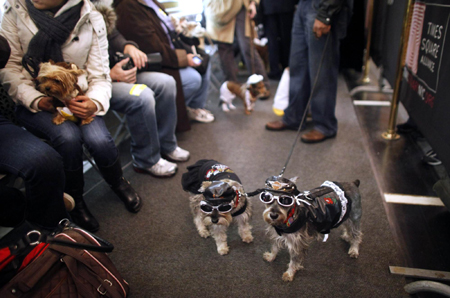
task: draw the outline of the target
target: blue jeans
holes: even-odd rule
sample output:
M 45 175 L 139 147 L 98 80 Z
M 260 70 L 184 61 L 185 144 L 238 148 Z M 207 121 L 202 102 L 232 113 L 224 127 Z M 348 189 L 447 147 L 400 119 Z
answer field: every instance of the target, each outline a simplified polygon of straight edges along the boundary
M 137 84 L 143 84 L 147 86 L 139 92 L 131 92 L 133 87 L 138 85 L 121 82 L 113 82 L 112 87 L 112 97 L 110 101 L 111 109 L 117 111 L 126 115 L 127 122 L 131 135 L 131 152 L 135 166 L 142 168 L 147 168 L 156 164 L 161 157 L 160 153 L 169 153 L 175 150 L 177 146 L 175 131 L 177 120 L 175 96 L 176 98 L 176 83 L 173 77 L 159 72 L 142 72 L 137 75 Z
M 335 114 L 338 72 L 339 66 L 339 39 L 345 37 L 346 26 L 336 23 L 332 23 L 330 32 L 318 39 L 314 35 L 312 30 L 316 15 L 316 13 L 312 5 L 313 0 L 300 0 L 298 7 L 295 14 L 292 32 L 290 59 L 290 64 L 289 106 L 284 110 L 283 122 L 287 125 L 293 127 L 299 127 L 310 96 L 312 87 L 320 66 L 322 54 L 325 51 L 320 73 L 313 94 L 311 101 L 311 113 L 314 124 L 314 128 L 327 136 L 336 134 L 338 127 L 337 120 Z M 328 36 L 330 34 L 327 47 L 325 48 Z
M 204 108 L 206 104 L 210 81 L 211 63 L 209 63 L 206 73 L 201 76 L 194 68 L 190 67 L 179 69 L 186 106 L 195 109 Z
M 18 106 L 16 110 L 16 115 L 18 120 L 28 131 L 41 138 L 48 140 L 52 146 L 61 156 L 63 161 L 65 171 L 75 171 L 83 168 L 82 147 L 83 143 L 99 167 L 108 167 L 114 164 L 118 158 L 118 151 L 102 117 L 98 116 L 94 117 L 94 121 L 89 124 L 81 126 L 71 121 L 66 121 L 60 125 L 56 125 L 52 123 L 52 114 L 44 111 L 35 113 L 31 112 L 22 106 Z
M 63 192 L 65 179 L 62 158 L 53 148 L 27 131 L 13 124 L 0 115 L 0 172 L 5 173 L 10 173 L 23 179 L 25 184 L 26 192 L 26 206 L 27 214 L 26 219 L 37 224 L 47 227 L 55 227 L 61 219 L 68 217 L 65 208 L 63 200 Z M 7 198 L 0 194 L 0 198 L 2 198 L 0 209 L 4 210 L 8 207 L 6 202 Z M 18 217 L 23 215 L 17 214 Z

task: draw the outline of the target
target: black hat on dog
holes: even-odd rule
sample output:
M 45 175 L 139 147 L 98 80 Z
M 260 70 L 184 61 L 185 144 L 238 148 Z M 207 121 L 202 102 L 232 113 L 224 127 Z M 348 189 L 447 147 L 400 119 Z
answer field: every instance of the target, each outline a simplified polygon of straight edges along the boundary
M 265 182 L 266 186 L 270 189 L 266 189 L 269 191 L 289 193 L 296 195 L 299 193 L 295 183 L 288 179 L 283 177 L 277 176 L 272 176 L 268 178 L 267 178 Z
M 204 196 L 206 201 L 213 203 L 229 202 L 233 200 L 235 198 L 236 194 L 235 190 L 227 183 L 222 181 L 213 181 L 205 190 L 203 193 L 203 197 Z

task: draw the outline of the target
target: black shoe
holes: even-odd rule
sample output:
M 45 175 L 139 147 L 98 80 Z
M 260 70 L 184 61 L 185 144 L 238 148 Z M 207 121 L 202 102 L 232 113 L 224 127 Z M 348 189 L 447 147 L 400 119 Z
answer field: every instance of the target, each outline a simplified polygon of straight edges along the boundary
M 402 124 L 399 124 L 395 127 L 397 127 L 397 132 L 401 134 L 408 134 L 417 131 L 417 127 L 416 126 L 411 124 L 407 122 L 406 122 Z
M 88 209 L 83 199 L 77 199 L 75 208 L 69 213 L 73 222 L 82 228 L 88 231 L 93 233 L 98 231 L 100 227 L 98 222 Z
M 126 179 L 122 177 L 120 180 L 119 184 L 116 186 L 111 186 L 112 189 L 125 205 L 128 211 L 135 213 L 136 213 L 141 209 L 142 205 L 142 201 L 138 194 L 137 193 Z

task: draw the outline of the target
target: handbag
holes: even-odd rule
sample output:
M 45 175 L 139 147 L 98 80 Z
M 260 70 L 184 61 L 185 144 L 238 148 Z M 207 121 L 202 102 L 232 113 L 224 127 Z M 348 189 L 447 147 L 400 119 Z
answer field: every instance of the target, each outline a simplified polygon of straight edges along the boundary
M 106 253 L 113 250 L 113 245 L 106 241 L 82 229 L 65 219 L 60 224 L 55 231 L 43 231 L 26 222 L 6 235 L 0 242 L 0 281 L 5 283 L 0 290 L 0 298 L 35 297 L 126 297 L 129 291 L 129 286 L 120 274 Z M 4 278 L 12 276 L 9 280 Z

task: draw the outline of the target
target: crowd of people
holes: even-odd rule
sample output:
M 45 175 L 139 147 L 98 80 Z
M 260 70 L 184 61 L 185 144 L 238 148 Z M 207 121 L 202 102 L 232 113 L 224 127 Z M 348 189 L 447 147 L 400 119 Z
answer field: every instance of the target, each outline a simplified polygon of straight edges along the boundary
M 209 123 L 215 120 L 214 115 L 206 109 L 211 69 L 210 64 L 203 73 L 199 71 L 195 53 L 178 47 L 173 38 L 174 26 L 163 6 L 156 0 L 115 0 L 112 4 L 97 0 L 7 0 L 0 35 L 2 68 L 0 72 L 0 82 L 16 104 L 15 115 L 20 126 L 16 125 L 0 114 L 0 172 L 11 173 L 24 179 L 26 192 L 25 197 L 21 193 L 6 187 L 0 188 L 14 204 L 1 202 L 20 212 L 25 207 L 24 218 L 46 228 L 52 228 L 63 218 L 69 217 L 78 225 L 92 232 L 98 231 L 100 225 L 84 201 L 83 146 L 89 151 L 104 179 L 129 211 L 136 213 L 142 208 L 143 200 L 123 175 L 117 147 L 102 117 L 111 109 L 125 115 L 131 136 L 131 152 L 134 171 L 158 177 L 170 177 L 176 175 L 178 162 L 186 162 L 191 154 L 177 145 L 176 131 L 187 130 L 191 121 Z M 307 143 L 317 143 L 337 135 L 337 122 L 335 114 L 339 51 L 339 40 L 344 37 L 351 10 L 351 1 L 323 0 L 289 0 L 290 10 L 280 6 L 281 1 L 261 0 L 262 13 L 268 28 L 271 71 L 268 75 L 261 59 L 251 43 L 251 20 L 258 12 L 254 1 L 246 0 L 204 1 L 207 32 L 218 45 L 219 56 L 226 80 L 238 81 L 234 47 L 238 46 L 244 63 L 249 71 L 262 75 L 269 91 L 269 77 L 277 79 L 284 68 L 290 66 L 289 105 L 282 120 L 267 123 L 266 130 L 297 129 L 304 113 L 319 66 L 328 70 L 320 73 L 312 98 L 311 111 L 315 126 L 313 130 L 303 135 L 301 140 Z M 40 63 L 51 61 L 57 62 L 70 61 L 86 72 L 77 79 L 82 92 L 66 104 L 68 108 L 78 119 L 93 117 L 93 121 L 85 126 L 68 120 L 60 125 L 53 124 L 53 99 L 37 90 L 35 84 Z M 162 58 L 160 71 L 146 71 L 149 53 L 160 53 Z M 69 195 L 75 200 L 75 208 L 68 213 L 63 201 L 64 193 Z M 120 61 L 113 59 L 118 52 L 130 56 Z M 11 225 L 11 221 L 3 220 L 0 225 Z M 260 98 L 268 98 L 270 92 Z

